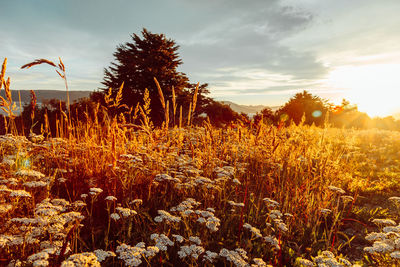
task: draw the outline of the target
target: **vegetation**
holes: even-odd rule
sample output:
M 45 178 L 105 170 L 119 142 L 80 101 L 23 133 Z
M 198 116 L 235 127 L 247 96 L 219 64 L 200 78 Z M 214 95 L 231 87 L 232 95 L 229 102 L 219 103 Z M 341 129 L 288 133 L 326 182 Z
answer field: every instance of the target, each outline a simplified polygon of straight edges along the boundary
M 6 60 L 0 76 L 8 98 L 2 98 L 2 107 L 8 114 L 4 119 L 7 134 L 0 136 L 0 260 L 2 265 L 19 266 L 101 266 L 153 266 L 157 265 L 220 266 L 311 266 L 315 264 L 331 266 L 350 266 L 354 264 L 378 266 L 393 266 L 399 264 L 399 181 L 400 132 L 379 130 L 332 129 L 326 122 L 324 128 L 306 124 L 307 114 L 304 123 L 277 126 L 265 124 L 262 119 L 256 124 L 236 123 L 224 128 L 217 128 L 206 120 L 201 126 L 192 126 L 190 113 L 183 117 L 182 112 L 170 128 L 176 114 L 168 111 L 162 87 L 157 96 L 164 110 L 164 127 L 151 127 L 150 112 L 150 93 L 146 89 L 142 101 L 134 113 L 116 112 L 122 105 L 118 97 L 104 96 L 104 108 L 99 103 L 92 107 L 94 111 L 72 112 L 82 107 L 72 107 L 67 115 L 65 106 L 49 102 L 48 113 L 38 114 L 36 110 L 25 110 L 31 115 L 31 129 L 28 140 L 18 132 L 18 123 L 13 114 L 15 106 L 10 94 L 10 79 L 5 79 Z M 38 116 L 48 117 L 54 111 L 56 130 L 47 137 L 35 134 L 32 127 L 38 124 Z M 190 101 L 190 111 L 196 110 L 196 93 Z M 49 124 L 39 125 L 43 133 L 49 133 Z M 33 92 L 31 107 L 35 106 Z

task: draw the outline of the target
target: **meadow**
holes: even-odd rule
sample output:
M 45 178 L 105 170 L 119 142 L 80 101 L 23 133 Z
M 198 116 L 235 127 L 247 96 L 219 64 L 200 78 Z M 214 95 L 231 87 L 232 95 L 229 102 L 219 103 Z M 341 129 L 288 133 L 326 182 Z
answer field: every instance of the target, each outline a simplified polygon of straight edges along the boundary
M 149 108 L 145 98 L 135 114 L 142 123 L 135 125 L 124 122 L 119 115 L 99 117 L 100 110 L 88 114 L 85 122 L 75 121 L 66 114 L 60 114 L 57 133 L 48 138 L 31 133 L 29 139 L 13 130 L 12 117 L 6 118 L 9 133 L 0 137 L 0 265 L 11 266 L 395 266 L 400 264 L 399 185 L 400 133 L 395 131 L 338 129 L 329 126 L 319 127 L 293 124 L 287 127 L 277 127 L 261 123 L 248 126 L 239 123 L 223 128 L 217 128 L 205 121 L 201 126 L 191 125 L 190 114 L 175 124 L 175 109 L 171 120 L 166 114 L 164 127 L 154 128 L 146 115 Z M 3 106 L 11 112 L 12 99 L 3 99 Z M 166 113 L 170 113 L 159 88 L 161 101 Z M 109 106 L 118 106 L 118 99 L 107 99 Z M 196 99 L 195 94 L 191 108 L 195 109 Z

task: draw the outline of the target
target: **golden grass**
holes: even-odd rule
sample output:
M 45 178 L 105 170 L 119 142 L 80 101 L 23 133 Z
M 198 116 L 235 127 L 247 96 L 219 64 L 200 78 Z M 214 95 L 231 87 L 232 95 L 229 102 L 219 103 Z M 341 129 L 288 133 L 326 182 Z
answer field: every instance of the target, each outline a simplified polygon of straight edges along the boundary
M 363 238 L 367 228 L 377 231 L 383 230 L 373 223 L 374 219 L 399 219 L 399 209 L 381 200 L 397 194 L 400 184 L 396 178 L 400 173 L 399 162 L 400 136 L 398 132 L 371 130 L 361 131 L 307 126 L 273 127 L 261 123 L 255 128 L 247 128 L 238 124 L 226 129 L 215 128 L 208 121 L 202 126 L 191 126 L 191 115 L 196 109 L 197 88 L 190 104 L 186 127 L 182 127 L 183 113 L 180 105 L 179 127 L 169 128 L 169 103 L 158 84 L 160 102 L 165 102 L 165 129 L 154 128 L 150 120 L 150 99 L 148 89 L 144 94 L 143 104 L 135 108 L 134 117 L 140 116 L 141 126 L 130 127 L 119 115 L 107 113 L 110 108 L 120 106 L 120 101 L 109 95 L 107 105 L 85 113 L 86 122 L 72 120 L 69 125 L 67 114 L 60 114 L 56 136 L 38 145 L 18 136 L 0 136 L 1 173 L 0 198 L 0 253 L 8 260 L 0 259 L 0 264 L 19 259 L 29 266 L 28 256 L 44 250 L 41 244 L 51 244 L 61 252 L 59 256 L 49 253 L 48 264 L 54 266 L 76 253 L 91 252 L 100 249 L 118 254 L 101 262 L 105 266 L 120 266 L 127 262 L 122 256 L 121 248 L 131 249 L 139 253 L 130 255 L 130 260 L 141 259 L 142 265 L 205 266 L 226 266 L 255 263 L 260 259 L 274 266 L 301 266 L 301 258 L 311 259 L 321 253 L 320 260 L 340 261 L 344 258 L 362 264 L 380 266 L 398 264 L 397 260 L 386 254 L 368 254 L 362 250 L 371 243 Z M 154 245 L 162 248 L 154 234 L 163 234 L 175 242 L 155 255 L 147 254 Z M 212 263 L 207 261 L 205 250 L 219 254 Z M 183 249 L 198 249 L 198 255 L 184 256 Z M 186 201 L 199 202 L 182 210 L 176 207 Z M 35 218 L 50 223 L 39 225 L 32 223 Z M 90 254 L 78 256 L 89 262 Z M 172 98 L 173 111 L 176 106 L 174 92 Z M 29 217 L 31 224 L 20 227 Z M 145 249 L 135 244 L 145 241 Z M 175 235 L 181 236 L 184 243 L 179 243 Z M 23 192 L 16 190 L 24 190 L 32 196 L 23 196 Z M 32 173 L 33 170 L 42 172 L 44 176 Z M 22 242 L 13 246 L 10 240 Z M 40 233 L 32 237 L 31 232 Z M 379 204 L 382 208 L 373 210 Z

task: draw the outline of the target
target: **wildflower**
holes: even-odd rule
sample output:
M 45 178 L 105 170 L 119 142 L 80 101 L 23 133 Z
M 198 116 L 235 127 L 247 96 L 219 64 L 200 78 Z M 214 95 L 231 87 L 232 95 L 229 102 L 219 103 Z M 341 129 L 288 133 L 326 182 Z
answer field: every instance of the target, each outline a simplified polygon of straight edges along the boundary
M 84 199 L 89 195 L 87 194 L 82 194 L 79 196 L 83 199 Z
M 46 252 L 40 252 L 29 256 L 27 259 L 29 262 L 33 262 L 37 260 L 47 260 L 49 258 L 49 254 Z
M 263 201 L 265 201 L 267 203 L 268 207 L 273 208 L 278 207 L 280 204 L 276 201 L 269 198 L 264 198 Z
M 142 262 L 141 260 L 142 254 L 145 250 L 145 249 L 138 247 L 134 247 L 124 244 L 122 244 L 117 247 L 116 251 L 119 255 L 119 257 L 118 258 L 123 260 L 127 266 L 139 266 Z
M 332 186 L 328 186 L 328 189 L 336 193 L 341 194 L 345 194 L 345 191 L 342 189 L 338 187 Z
M 392 232 L 399 233 L 400 233 L 400 226 L 387 226 L 383 228 L 383 232 L 388 233 Z
M 104 191 L 100 188 L 90 188 L 89 190 L 89 194 L 95 196 L 103 192 Z
M 254 258 L 253 260 L 255 264 L 251 266 L 267 267 L 267 264 L 260 258 Z
M 131 205 L 137 204 L 139 205 L 143 204 L 143 200 L 141 199 L 136 199 L 130 202 Z
M 44 178 L 46 176 L 42 173 L 34 170 L 28 169 L 22 169 L 16 172 L 15 171 L 15 175 L 22 176 L 27 176 L 32 177 L 38 179 Z
M 199 237 L 195 236 L 190 236 L 189 239 L 189 241 L 196 243 L 198 245 L 202 244 L 201 243 L 201 241 Z
M 302 258 L 301 259 L 300 257 L 296 259 L 296 263 L 297 261 L 301 266 L 305 266 L 310 267 L 314 266 L 314 263 L 309 260 Z
M 260 230 L 256 228 L 251 226 L 250 224 L 246 223 L 243 226 L 243 227 L 248 229 L 257 237 L 263 238 L 262 237 Z
M 379 225 L 396 225 L 396 224 L 393 220 L 389 219 L 374 219 L 372 222 Z
M 383 233 L 379 233 L 374 232 L 370 233 L 364 238 L 369 241 L 373 241 L 382 240 L 386 238 L 386 235 Z
M 10 193 L 10 197 L 32 197 L 30 193 L 24 190 L 14 190 Z
M 151 241 L 152 240 L 155 240 L 156 244 L 155 246 L 159 248 L 161 251 L 165 251 L 167 250 L 167 246 L 173 246 L 174 244 L 166 235 L 162 234 L 160 235 L 155 233 L 150 236 Z
M 114 257 L 117 255 L 114 252 L 110 251 L 106 251 L 99 249 L 97 249 L 93 251 L 97 258 L 97 261 L 100 262 L 104 261 L 107 257 Z
M 49 265 L 49 262 L 47 260 L 39 259 L 35 261 L 34 261 L 32 265 L 34 267 L 45 267 Z
M 322 256 L 324 257 L 331 258 L 335 258 L 335 255 L 330 251 L 329 251 L 326 250 L 322 252 Z
M 0 214 L 5 213 L 6 213 L 10 210 L 11 210 L 13 206 L 10 204 L 0 204 Z
M 215 213 L 215 209 L 213 208 L 212 208 L 208 207 L 210 208 L 205 209 L 210 212 Z
M 180 222 L 182 218 L 175 216 L 172 215 L 166 211 L 162 210 L 158 210 L 158 212 L 159 216 L 157 216 L 153 219 L 157 222 L 163 222 L 161 221 L 166 220 L 168 222 Z
M 243 253 L 243 250 L 235 249 L 237 250 L 233 251 L 224 248 L 222 249 L 221 249 L 219 254 L 221 257 L 225 257 L 228 261 L 232 262 L 234 265 L 238 266 L 243 267 L 248 265 L 245 259 L 247 259 L 247 257 L 245 253 Z
M 395 251 L 391 253 L 390 252 L 390 256 L 395 259 L 400 259 L 400 251 Z
M 338 258 L 338 262 L 346 266 L 352 266 L 352 263 L 346 259 L 342 258 Z
M 199 246 L 197 246 L 193 244 L 194 245 L 186 246 L 181 246 L 179 252 L 178 250 L 178 254 L 180 258 L 184 258 L 190 256 L 194 258 L 194 259 L 198 259 L 199 255 L 203 253 L 205 251 L 203 247 Z
M 110 218 L 111 218 L 116 221 L 120 219 L 120 217 L 118 213 L 112 213 L 111 215 L 110 213 Z
M 217 231 L 218 230 L 218 226 L 220 226 L 220 219 L 216 218 L 218 217 L 213 216 L 208 218 L 207 217 L 206 227 L 212 231 L 213 232 Z
M 201 217 L 200 216 L 197 220 L 197 222 L 202 223 L 206 223 L 207 222 L 205 218 Z
M 121 213 L 123 217 L 129 217 L 133 215 L 136 215 L 137 213 L 137 212 L 128 208 L 118 207 L 117 206 L 116 210 Z
M 269 217 L 273 219 L 277 219 L 282 217 L 282 213 L 278 210 L 272 210 L 269 215 Z
M 371 253 L 377 253 L 375 252 L 381 253 L 385 253 L 390 252 L 394 250 L 394 247 L 384 242 L 380 241 L 375 241 L 372 247 L 366 247 L 365 246 L 364 251 Z
M 85 253 L 75 254 L 71 255 L 68 259 L 62 262 L 61 267 L 78 266 L 88 266 L 99 267 L 101 266 L 99 262 L 98 263 L 97 258 L 95 254 L 91 252 L 83 252 Z
M 244 203 L 237 203 L 233 201 L 228 201 L 228 204 L 232 205 L 230 206 L 239 207 L 244 207 L 245 206 Z
M 25 182 L 23 185 L 27 187 L 33 188 L 38 187 L 44 187 L 48 185 L 48 183 L 41 181 L 33 181 L 29 182 Z
M 115 201 L 118 199 L 114 196 L 108 196 L 104 199 L 107 201 Z
M 218 253 L 212 252 L 207 250 L 206 252 L 205 250 L 205 255 L 203 257 L 203 261 L 207 260 L 208 261 L 211 263 L 218 257 Z
M 145 251 L 144 253 L 147 258 L 153 257 L 160 251 L 158 247 L 154 246 L 148 246 Z
M 181 243 L 185 240 L 184 239 L 182 236 L 173 234 L 172 236 L 176 239 L 174 240 L 180 243 Z

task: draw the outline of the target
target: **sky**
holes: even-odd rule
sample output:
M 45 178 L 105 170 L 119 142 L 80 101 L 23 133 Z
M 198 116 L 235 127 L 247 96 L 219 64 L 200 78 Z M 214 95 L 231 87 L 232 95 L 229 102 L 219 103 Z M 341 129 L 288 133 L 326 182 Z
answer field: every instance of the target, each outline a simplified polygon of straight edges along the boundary
M 187 74 L 191 82 L 209 83 L 210 96 L 220 100 L 228 100 L 240 104 L 278 106 L 283 104 L 298 92 L 305 90 L 338 104 L 345 98 L 372 116 L 383 116 L 400 113 L 400 29 L 400 1 L 396 0 L 339 0 L 331 1 L 309 0 L 177 0 L 141 1 L 119 0 L 0 0 L 0 56 L 8 58 L 7 76 L 11 76 L 11 88 L 15 90 L 64 89 L 64 83 L 50 67 L 45 65 L 21 70 L 21 66 L 35 59 L 44 58 L 56 61 L 60 56 L 66 65 L 68 82 L 71 90 L 95 90 L 101 86 L 105 68 L 114 60 L 112 55 L 118 45 L 131 41 L 131 33 L 139 34 L 143 28 L 155 33 L 161 33 L 174 40 L 180 47 L 178 51 L 183 63 L 178 70 Z

